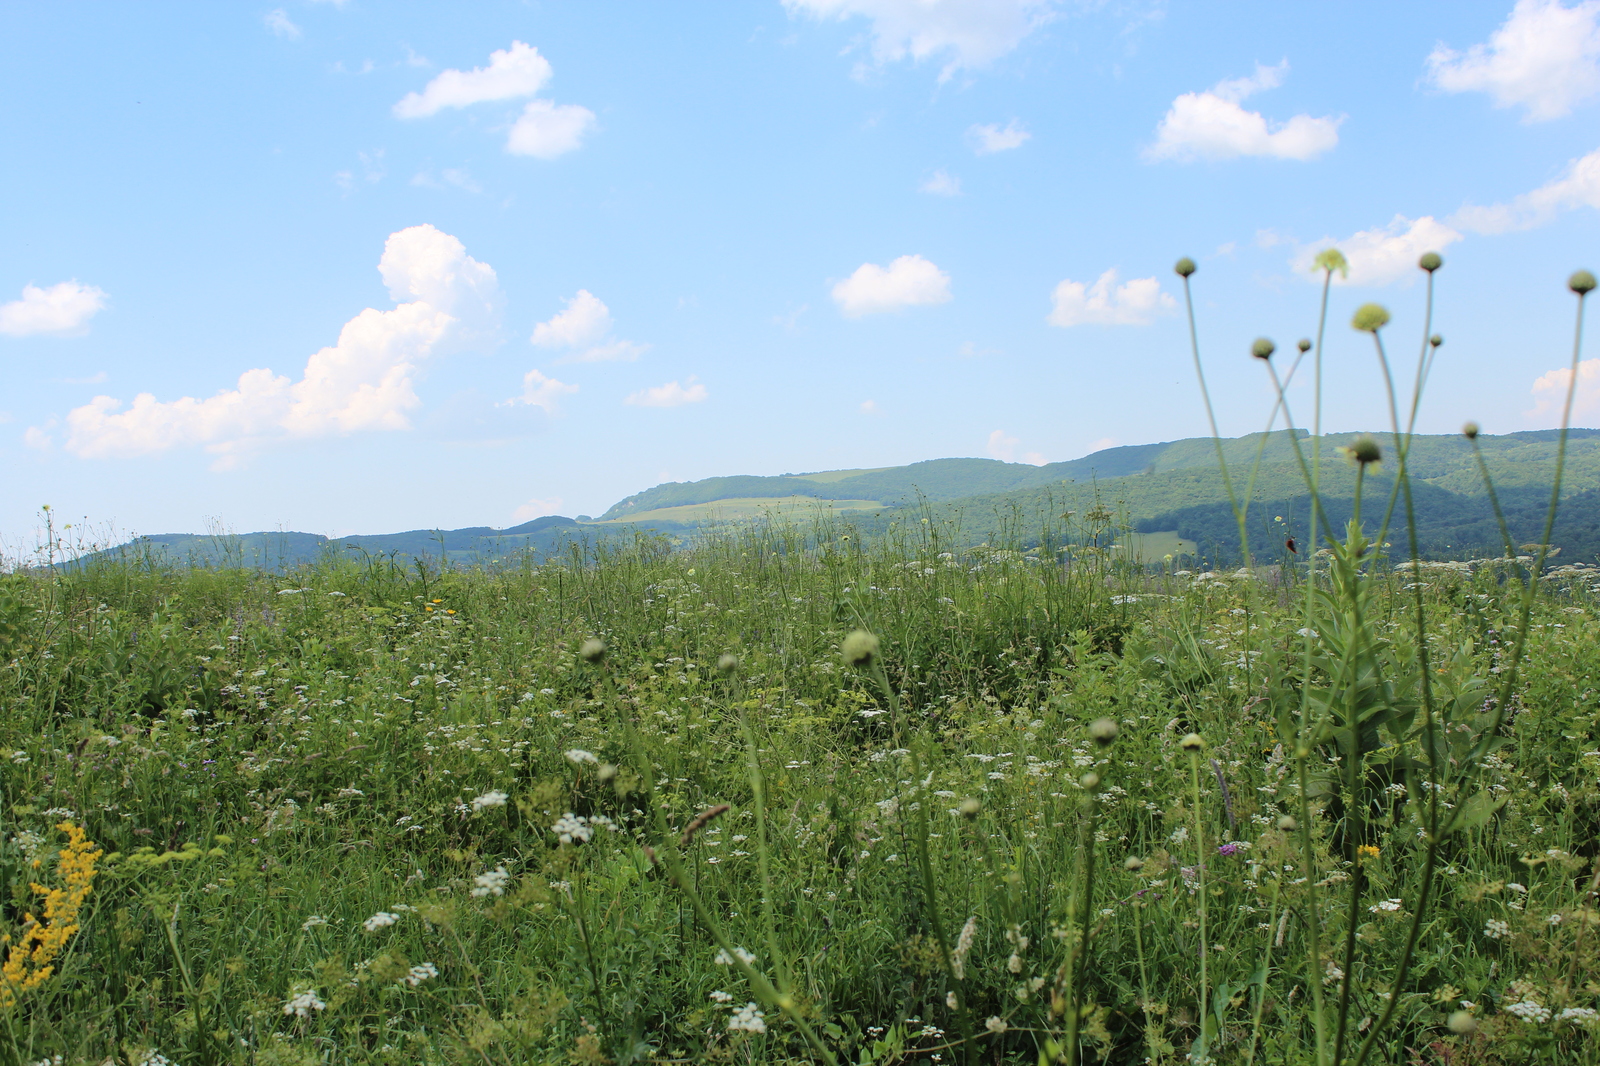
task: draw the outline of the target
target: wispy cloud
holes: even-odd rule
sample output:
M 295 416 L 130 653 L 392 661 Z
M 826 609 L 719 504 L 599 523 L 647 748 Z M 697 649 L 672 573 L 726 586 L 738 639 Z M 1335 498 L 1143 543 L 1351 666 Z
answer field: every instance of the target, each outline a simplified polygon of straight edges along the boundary
M 1004 430 L 996 429 L 989 436 L 987 444 L 987 452 L 993 458 L 1009 463 L 1018 461 L 1017 451 L 1021 442 L 1017 437 L 1007 434 Z M 1041 453 L 1034 451 L 1022 453 L 1020 461 L 1035 466 L 1044 466 L 1048 462 Z
M 301 28 L 291 21 L 285 10 L 281 8 L 270 10 L 263 18 L 263 24 L 278 37 L 291 40 L 300 38 L 302 34 Z
M 676 380 L 657 386 L 651 387 L 631 393 L 623 400 L 626 405 L 667 408 L 702 402 L 708 398 L 708 392 L 703 384 L 696 383 L 696 379 L 692 376 L 682 383 Z
M 951 197 L 958 196 L 963 192 L 960 179 L 951 175 L 941 169 L 936 171 L 919 185 L 919 191 L 932 195 Z
M 1570 162 L 1561 176 L 1530 192 L 1518 195 L 1509 202 L 1484 207 L 1468 205 L 1454 214 L 1449 221 L 1471 232 L 1490 234 L 1529 229 L 1543 225 L 1569 211 L 1586 207 L 1600 209 L 1600 148 Z
M 1574 107 L 1600 94 L 1600 2 L 1590 0 L 1568 7 L 1557 0 L 1519 0 L 1506 20 L 1485 43 L 1475 44 L 1462 54 L 1440 43 L 1427 58 L 1428 80 L 1445 92 L 1485 92 L 1500 108 L 1522 107 L 1525 122 L 1547 121 L 1567 115 Z
M 944 82 L 963 69 L 979 69 L 1014 50 L 1023 39 L 1054 16 L 1055 0 L 821 0 L 783 0 L 788 10 L 822 19 L 846 20 L 862 16 L 871 23 L 871 51 L 874 60 L 880 64 L 910 59 L 915 62 L 938 56 L 946 60 L 938 78 Z
M 994 124 L 975 124 L 966 130 L 966 141 L 976 155 L 993 154 L 1018 148 L 1031 139 L 1032 134 L 1016 119 L 1012 119 L 1004 128 Z

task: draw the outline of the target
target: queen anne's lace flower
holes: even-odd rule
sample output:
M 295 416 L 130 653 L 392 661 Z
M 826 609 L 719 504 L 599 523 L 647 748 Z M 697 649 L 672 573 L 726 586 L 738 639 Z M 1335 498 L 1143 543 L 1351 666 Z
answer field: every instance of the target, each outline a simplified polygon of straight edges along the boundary
M 551 827 L 563 844 L 570 844 L 574 842 L 583 843 L 590 839 L 593 831 L 584 819 L 571 812 L 567 812 Z
M 756 1003 L 751 1002 L 735 1012 L 728 1022 L 728 1029 L 732 1031 L 745 1031 L 753 1033 L 765 1033 L 767 1029 L 764 1019 L 764 1014 L 758 1009 Z
M 757 957 L 752 953 L 741 947 L 735 947 L 732 953 L 747 965 L 754 965 Z M 725 950 L 719 950 L 713 961 L 716 965 L 732 966 L 733 960 Z
M 318 996 L 314 990 L 305 990 L 292 997 L 284 1004 L 282 1009 L 284 1014 L 301 1018 L 309 1018 L 312 1013 L 326 1009 L 327 1004 Z
M 369 932 L 373 932 L 381 928 L 394 925 L 399 921 L 399 915 L 389 912 L 379 911 L 364 921 L 363 926 Z
M 427 980 L 438 976 L 438 972 L 434 964 L 430 962 L 425 962 L 411 967 L 403 980 L 412 987 L 417 987 Z
M 1500 939 L 1510 935 L 1510 927 L 1505 921 L 1497 919 L 1490 919 L 1485 922 L 1484 935 L 1492 939 Z
M 483 898 L 492 895 L 498 897 L 503 895 L 510 878 L 508 872 L 503 865 L 479 875 L 475 879 L 475 886 L 469 894 L 474 898 Z
M 1526 999 L 1519 1002 L 1505 1005 L 1504 1009 L 1508 1012 L 1514 1014 L 1526 1022 L 1537 1024 L 1549 1023 L 1553 1013 L 1546 1007 L 1531 999 Z
M 496 790 L 492 790 L 472 799 L 471 806 L 474 813 L 488 808 L 505 806 L 509 798 L 507 792 Z

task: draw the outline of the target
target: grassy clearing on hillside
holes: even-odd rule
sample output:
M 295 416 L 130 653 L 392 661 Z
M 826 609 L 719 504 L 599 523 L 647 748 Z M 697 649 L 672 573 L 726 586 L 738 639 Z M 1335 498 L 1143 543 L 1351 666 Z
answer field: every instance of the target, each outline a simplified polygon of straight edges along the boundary
M 826 499 L 804 496 L 765 498 L 731 498 L 705 503 L 660 508 L 629 515 L 610 524 L 620 525 L 646 522 L 701 523 L 719 521 L 739 521 L 766 517 L 804 520 L 817 513 L 886 510 L 880 502 L 873 500 Z

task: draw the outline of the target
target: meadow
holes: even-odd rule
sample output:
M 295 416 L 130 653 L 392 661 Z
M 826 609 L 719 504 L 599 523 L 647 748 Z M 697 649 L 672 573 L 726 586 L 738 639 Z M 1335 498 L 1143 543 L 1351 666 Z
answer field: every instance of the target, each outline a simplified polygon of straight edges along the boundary
M 1600 569 L 1524 544 L 1482 560 L 1412 562 L 1405 542 L 1406 423 L 1396 409 L 1392 448 L 1360 440 L 1323 490 L 1351 495 L 1355 511 L 1294 562 L 1216 571 L 1129 562 L 1113 508 L 1022 516 L 1011 538 L 973 544 L 940 518 L 907 513 L 865 537 L 843 517 L 716 528 L 684 546 L 645 536 L 472 569 L 397 557 L 337 558 L 287 572 L 116 563 L 18 570 L 0 578 L 0 870 L 3 879 L 0 1061 L 19 1064 L 792 1062 L 1478 1064 L 1600 1061 L 1600 846 Z M 1386 465 L 1393 486 L 1361 503 L 1369 468 Z M 1363 307 L 1356 324 L 1377 339 L 1383 323 Z

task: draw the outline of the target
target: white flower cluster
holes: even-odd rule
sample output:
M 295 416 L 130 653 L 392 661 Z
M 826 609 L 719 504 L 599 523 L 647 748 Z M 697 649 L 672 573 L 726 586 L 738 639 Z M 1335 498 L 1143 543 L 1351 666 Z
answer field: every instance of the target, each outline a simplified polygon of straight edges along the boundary
M 484 898 L 492 895 L 496 897 L 503 896 L 506 886 L 509 882 L 510 876 L 504 865 L 499 865 L 494 870 L 478 875 L 475 879 L 475 886 L 469 894 L 474 898 Z
M 423 982 L 439 975 L 435 965 L 430 962 L 425 962 L 411 967 L 403 980 L 413 988 L 420 986 Z
M 732 1001 L 733 996 L 725 991 L 715 990 L 709 993 L 711 999 L 716 1002 L 725 1004 Z
M 301 1018 L 309 1018 L 313 1012 L 325 1010 L 327 1005 L 313 990 L 307 990 L 299 993 L 291 998 L 284 1004 L 282 1009 L 284 1014 Z
M 757 958 L 754 954 L 741 947 L 735 947 L 732 953 L 747 965 L 753 966 Z M 719 950 L 713 961 L 718 965 L 729 966 L 733 965 L 733 959 L 725 950 Z
M 1502 939 L 1510 934 L 1510 926 L 1505 921 L 1497 919 L 1490 919 L 1485 922 L 1484 935 L 1492 939 Z
M 573 749 L 565 752 L 564 754 L 567 759 L 576 765 L 593 764 L 597 764 L 599 761 L 598 757 L 592 753 L 581 749 Z
M 966 959 L 973 945 L 977 926 L 977 917 L 974 913 L 967 919 L 959 935 L 956 949 L 952 952 L 951 965 L 953 976 L 958 980 L 963 980 Z
M 1398 912 L 1403 907 L 1403 900 L 1390 898 L 1383 900 L 1369 908 L 1370 913 L 1389 913 Z
M 381 928 L 394 925 L 399 921 L 399 915 L 389 912 L 380 911 L 371 916 L 362 923 L 367 932 L 374 932 Z
M 475 813 L 488 808 L 505 806 L 509 798 L 507 792 L 496 790 L 492 790 L 474 798 L 471 802 L 472 811 Z
M 619 832 L 620 828 L 612 819 L 602 814 L 591 815 L 587 817 L 578 816 L 569 810 L 551 827 L 563 844 L 584 843 L 590 840 L 596 827 L 604 828 L 613 832 Z
M 764 1014 L 757 1008 L 757 1003 L 751 1002 L 744 1007 L 736 1011 L 729 1019 L 727 1028 L 731 1031 L 744 1031 L 754 1033 L 764 1033 L 768 1030 L 764 1020 Z
M 1550 1009 L 1531 999 L 1525 999 L 1521 1001 L 1505 1005 L 1504 1009 L 1529 1023 L 1540 1024 L 1548 1023 L 1553 1015 Z
M 1600 1021 L 1600 1013 L 1593 1008 L 1581 1007 L 1567 1007 L 1556 1016 L 1556 1023 L 1569 1023 L 1581 1026 L 1585 1028 L 1594 1028 Z
M 1007 1022 L 1002 1018 L 998 1016 L 992 1016 L 986 1020 L 985 1025 L 986 1029 L 997 1034 L 1001 1034 L 1007 1031 L 1009 1027 Z
M 153 1048 L 145 1052 L 138 1061 L 138 1066 L 174 1066 L 173 1062 L 157 1050 Z
M 305 920 L 302 924 L 302 931 L 307 932 L 316 927 L 329 925 L 329 921 L 326 917 L 319 915 L 312 915 Z

